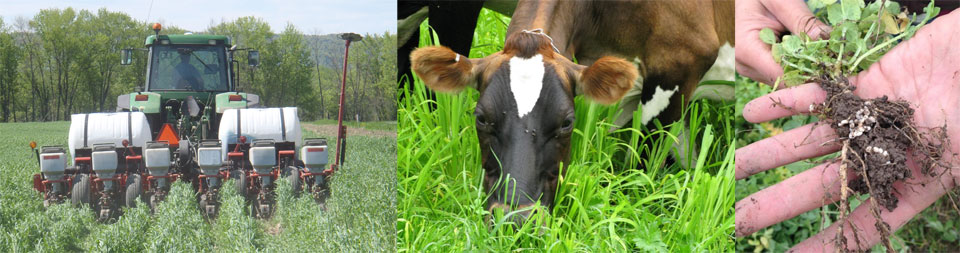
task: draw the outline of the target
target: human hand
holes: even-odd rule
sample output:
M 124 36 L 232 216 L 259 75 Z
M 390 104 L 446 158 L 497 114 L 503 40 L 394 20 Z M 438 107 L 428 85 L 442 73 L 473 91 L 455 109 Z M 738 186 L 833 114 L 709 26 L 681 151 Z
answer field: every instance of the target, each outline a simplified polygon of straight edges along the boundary
M 760 40 L 759 33 L 763 28 L 769 28 L 774 31 L 778 38 L 786 31 L 796 34 L 805 33 L 812 38 L 821 38 L 829 35 L 830 27 L 816 19 L 805 3 L 800 0 L 739 0 L 735 1 L 736 9 L 736 15 L 735 42 L 738 47 L 736 51 L 736 69 L 739 74 L 767 84 L 773 84 L 777 78 L 783 75 L 783 68 L 775 62 L 771 53 L 771 46 Z
M 936 167 L 934 175 L 944 172 L 941 176 L 930 176 L 921 172 L 915 157 L 908 157 L 907 164 L 914 177 L 894 184 L 899 204 L 891 213 L 882 208 L 880 216 L 894 231 L 951 189 L 960 185 L 960 162 L 954 154 L 960 151 L 960 94 L 960 46 L 960 32 L 955 24 L 960 23 L 960 10 L 943 16 L 921 29 L 914 37 L 891 50 L 869 69 L 849 79 L 857 88 L 853 93 L 865 99 L 887 96 L 892 100 L 905 100 L 915 109 L 914 122 L 918 129 L 946 126 L 946 132 L 950 142 L 945 144 L 951 150 L 945 150 L 943 156 L 950 168 Z M 751 195 L 736 203 L 736 236 L 744 236 L 826 204 L 838 201 L 840 197 L 839 163 L 834 161 L 819 165 Z M 835 142 L 836 134 L 830 126 L 809 124 L 754 143 L 736 150 L 735 175 L 738 179 L 804 159 L 825 155 L 840 150 L 839 143 Z M 826 98 L 826 93 L 813 83 L 777 91 L 749 102 L 742 113 L 749 122 L 763 122 L 800 113 L 808 113 L 810 105 L 822 103 Z M 869 209 L 870 198 L 848 216 L 849 222 L 843 229 L 849 248 L 862 250 L 867 249 L 880 241 L 880 233 L 874 225 L 876 221 Z M 839 223 L 834 224 L 794 247 L 802 252 L 837 248 L 834 240 Z M 851 172 L 847 176 L 851 181 L 859 176 Z M 776 101 L 792 109 L 774 105 Z M 856 227 L 856 231 L 850 227 L 851 223 Z

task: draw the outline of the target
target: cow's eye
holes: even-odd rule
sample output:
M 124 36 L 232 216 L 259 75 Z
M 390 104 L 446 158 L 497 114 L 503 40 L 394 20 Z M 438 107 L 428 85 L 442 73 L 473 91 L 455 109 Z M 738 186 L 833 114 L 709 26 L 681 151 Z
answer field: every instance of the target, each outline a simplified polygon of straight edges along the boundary
M 493 123 L 488 120 L 481 111 L 477 110 L 476 112 L 475 110 L 476 125 L 478 130 L 484 132 L 490 132 L 492 129 Z
M 575 117 L 573 116 L 568 116 L 563 122 L 561 126 L 560 132 L 564 134 L 567 134 L 573 131 Z

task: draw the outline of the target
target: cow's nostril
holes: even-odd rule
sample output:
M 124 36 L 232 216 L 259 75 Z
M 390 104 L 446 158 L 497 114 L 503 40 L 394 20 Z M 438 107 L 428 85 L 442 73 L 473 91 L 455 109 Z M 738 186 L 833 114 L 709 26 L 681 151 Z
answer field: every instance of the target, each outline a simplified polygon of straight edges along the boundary
M 534 212 L 540 211 L 538 207 L 534 204 L 522 204 L 514 207 L 506 204 L 494 202 L 490 204 L 488 210 L 490 213 L 485 217 L 488 223 L 492 225 L 498 222 L 496 219 L 504 219 L 504 220 L 512 223 L 517 228 L 521 226 L 531 218 Z
M 504 214 L 508 213 L 513 209 L 508 205 L 506 205 L 502 203 L 498 203 L 494 202 L 495 203 L 491 203 L 488 209 L 488 210 L 491 214 L 496 212 L 497 210 L 501 210 Z

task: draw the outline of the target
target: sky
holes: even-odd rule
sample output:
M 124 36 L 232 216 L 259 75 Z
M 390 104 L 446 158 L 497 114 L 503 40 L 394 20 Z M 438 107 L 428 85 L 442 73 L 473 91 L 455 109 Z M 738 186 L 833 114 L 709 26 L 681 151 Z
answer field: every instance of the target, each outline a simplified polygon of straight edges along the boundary
M 396 15 L 397 1 L 387 0 L 236 0 L 230 1 L 212 0 L 0 0 L 0 16 L 8 26 L 19 16 L 31 18 L 42 9 L 72 7 L 76 9 L 85 9 L 95 12 L 102 7 L 115 12 L 124 12 L 136 20 L 152 22 L 160 22 L 165 26 L 175 26 L 192 31 L 201 31 L 222 21 L 231 21 L 244 16 L 255 16 L 269 23 L 275 33 L 282 32 L 288 23 L 292 23 L 304 34 L 323 34 L 353 32 L 361 34 L 370 33 L 396 32 Z

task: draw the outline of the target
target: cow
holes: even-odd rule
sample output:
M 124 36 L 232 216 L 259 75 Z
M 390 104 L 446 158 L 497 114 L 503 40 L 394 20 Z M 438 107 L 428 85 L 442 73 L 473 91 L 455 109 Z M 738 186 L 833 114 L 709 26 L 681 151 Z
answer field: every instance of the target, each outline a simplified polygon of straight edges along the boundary
M 552 208 L 562 164 L 568 165 L 570 142 L 575 118 L 574 97 L 581 94 L 596 103 L 613 104 L 623 99 L 637 101 L 632 108 L 642 107 L 642 124 L 649 124 L 654 118 L 664 123 L 680 120 L 683 105 L 691 98 L 698 83 L 717 58 L 719 49 L 734 42 L 734 1 L 519 1 L 508 28 L 503 50 L 483 58 L 470 59 L 443 46 L 418 48 L 410 54 L 413 70 L 431 90 L 454 94 L 468 87 L 481 92 L 475 110 L 477 135 L 480 144 L 482 165 L 485 171 L 484 188 L 490 194 L 486 209 L 521 210 L 521 218 L 527 217 L 531 212 L 530 206 L 539 201 L 543 207 Z M 578 63 L 571 62 L 575 55 Z

